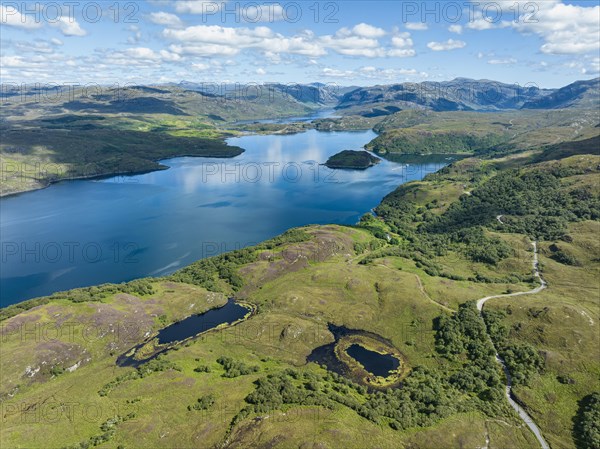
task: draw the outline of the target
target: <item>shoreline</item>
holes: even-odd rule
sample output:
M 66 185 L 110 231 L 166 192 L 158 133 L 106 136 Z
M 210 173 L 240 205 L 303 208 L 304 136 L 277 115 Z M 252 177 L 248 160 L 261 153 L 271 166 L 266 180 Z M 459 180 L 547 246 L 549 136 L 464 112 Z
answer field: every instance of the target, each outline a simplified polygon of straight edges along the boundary
M 217 155 L 206 155 L 184 154 L 179 154 L 151 161 L 160 165 L 156 168 L 141 170 L 118 172 L 109 172 L 91 175 L 70 176 L 63 178 L 45 181 L 45 185 L 35 188 L 5 193 L 0 193 L 0 200 L 24 194 L 43 190 L 60 183 L 64 182 L 107 179 L 118 176 L 133 176 L 166 170 L 172 168 L 159 162 L 177 158 L 190 157 L 228 159 L 232 159 L 242 154 L 247 150 L 241 149 L 242 151 L 237 154 L 229 156 Z
M 146 275 L 144 276 L 135 278 L 128 281 L 120 282 L 112 282 L 108 281 L 100 284 L 93 284 L 81 287 L 74 287 L 64 290 L 60 290 L 44 295 L 26 299 L 1 307 L 0 310 L 8 309 L 14 307 L 25 304 L 31 301 L 37 301 L 44 298 L 48 298 L 57 292 L 71 290 L 79 288 L 85 288 L 105 284 L 119 284 L 134 281 L 138 279 L 151 278 L 157 280 L 165 276 L 154 276 Z M 96 175 L 92 176 L 57 180 L 42 188 L 13 193 L 0 197 L 0 203 L 3 198 L 8 198 L 33 192 L 50 187 L 54 184 L 76 180 L 88 180 L 109 178 L 120 174 L 107 174 L 105 175 Z M 172 167 L 165 165 L 161 165 L 161 168 L 150 170 L 141 171 L 134 173 L 120 173 L 125 176 L 133 176 L 137 174 L 149 173 L 157 171 L 170 169 Z M 210 157 L 208 156 L 200 156 L 185 154 L 180 155 L 176 155 L 164 159 L 160 159 L 156 162 L 185 157 Z M 247 150 L 242 149 L 242 153 L 235 156 L 225 157 L 220 157 L 223 159 L 233 159 Z M 373 208 L 366 212 L 376 216 Z M 292 227 L 285 230 L 285 232 L 298 227 Z M 205 258 L 200 258 L 190 263 L 192 263 Z M 385 194 L 379 201 L 381 202 L 385 197 Z M 337 223 L 325 223 L 324 225 L 333 224 Z M 347 169 L 351 171 L 354 169 Z

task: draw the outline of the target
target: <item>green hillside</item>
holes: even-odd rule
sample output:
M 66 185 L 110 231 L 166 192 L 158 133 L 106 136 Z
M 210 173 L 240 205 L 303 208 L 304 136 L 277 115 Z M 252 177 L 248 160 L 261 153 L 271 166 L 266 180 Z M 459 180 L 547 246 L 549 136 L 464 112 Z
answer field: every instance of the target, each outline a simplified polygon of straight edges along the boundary
M 75 290 L 11 306 L 1 311 L 3 330 L 1 385 L 3 405 L 2 447 L 253 447 L 302 447 L 309 440 L 314 447 L 389 448 L 478 446 L 536 448 L 538 443 L 503 397 L 504 375 L 495 361 L 489 336 L 506 359 L 514 378 L 514 395 L 535 420 L 551 447 L 579 448 L 594 435 L 586 400 L 599 391 L 600 354 L 597 339 L 600 316 L 598 294 L 599 256 L 599 155 L 585 154 L 575 142 L 575 155 L 536 163 L 537 153 L 493 159 L 464 159 L 422 181 L 401 186 L 382 201 L 375 218 L 367 214 L 356 227 L 313 226 L 297 229 L 257 246 L 194 263 L 171 276 Z M 117 366 L 116 359 L 163 328 L 189 315 L 223 305 L 229 295 L 256 306 L 256 313 L 235 326 L 221 328 L 186 342 L 137 367 Z M 401 355 L 401 386 L 386 387 L 333 370 L 320 354 L 330 345 L 348 344 L 351 334 L 383 342 Z M 482 319 L 472 302 L 485 296 L 529 290 L 538 284 L 531 270 L 531 238 L 539 238 L 541 272 L 549 287 L 536 295 L 493 299 L 486 304 Z M 336 325 L 350 332 L 334 337 Z M 35 426 L 26 420 L 33 415 Z

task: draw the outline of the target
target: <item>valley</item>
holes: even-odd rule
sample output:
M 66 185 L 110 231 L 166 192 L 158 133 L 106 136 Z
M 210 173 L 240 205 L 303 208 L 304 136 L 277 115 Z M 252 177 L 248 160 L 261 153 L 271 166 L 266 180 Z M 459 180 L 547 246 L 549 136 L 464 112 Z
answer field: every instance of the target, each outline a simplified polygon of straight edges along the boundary
M 7 121 L 10 151 L 1 153 L 4 161 L 64 162 L 73 176 L 83 166 L 67 152 L 36 146 L 24 151 L 37 126 L 48 127 L 42 135 L 92 140 L 81 160 L 90 162 L 109 131 L 96 128 L 115 125 L 125 134 L 109 134 L 131 144 L 118 157 L 142 157 L 149 171 L 138 175 L 138 160 L 128 169 L 103 168 L 109 176 L 93 180 L 70 180 L 64 175 L 3 182 L 7 194 L 67 179 L 46 189 L 3 199 L 3 240 L 17 241 L 11 265 L 3 265 L 3 289 L 1 365 L 3 421 L 2 446 L 59 447 L 305 447 L 308 434 L 315 447 L 380 448 L 496 447 L 509 448 L 586 448 L 600 369 L 598 275 L 600 201 L 597 111 L 585 109 L 486 112 L 407 109 L 382 115 L 337 109 L 336 116 L 240 123 L 240 114 L 204 125 L 181 118 L 161 102 L 159 116 L 134 110 L 111 118 L 110 105 L 50 122 L 41 116 Z M 97 261 L 24 263 L 18 242 L 45 235 L 52 241 L 136 242 L 122 251 L 116 264 L 110 252 Z M 342 150 L 366 148 L 382 158 L 367 170 L 342 170 L 320 166 Z M 136 139 L 154 134 L 155 152 L 147 153 Z M 114 230 L 101 220 L 108 210 L 122 218 Z M 225 319 L 202 319 L 229 307 L 240 308 Z M 299 166 L 302 178 L 278 169 Z M 72 225 L 54 223 L 68 212 Z M 277 164 L 275 171 L 255 171 L 265 164 Z M 242 212 L 246 225 L 235 233 Z M 294 108 L 277 108 L 284 116 Z M 159 103 L 141 103 L 152 110 Z

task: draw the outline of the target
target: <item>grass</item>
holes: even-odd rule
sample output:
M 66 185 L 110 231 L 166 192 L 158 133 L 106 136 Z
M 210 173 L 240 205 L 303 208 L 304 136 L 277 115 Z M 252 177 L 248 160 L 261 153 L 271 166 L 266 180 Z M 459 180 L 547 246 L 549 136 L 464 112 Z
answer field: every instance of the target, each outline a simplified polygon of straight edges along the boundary
M 365 439 L 387 448 L 413 444 L 422 447 L 484 444 L 487 435 L 497 447 L 536 447 L 531 435 L 511 418 L 492 419 L 476 413 L 454 416 L 426 429 L 410 429 L 400 432 L 369 422 L 344 406 L 334 410 L 302 406 L 272 411 L 257 420 L 252 417 L 230 429 L 230 422 L 244 405 L 244 399 L 254 388 L 253 382 L 259 377 L 288 368 L 323 371 L 314 364 L 305 364 L 306 356 L 315 348 L 334 340 L 326 326 L 327 321 L 377 333 L 390 340 L 406 358 L 407 367 L 422 365 L 443 371 L 452 363 L 435 356 L 432 322 L 443 311 L 422 293 L 414 275 L 421 277 L 426 294 L 435 300 L 444 300 L 451 309 L 461 302 L 503 290 L 503 286 L 460 282 L 447 284 L 445 279 L 426 276 L 409 259 L 385 258 L 381 264 L 358 265 L 352 245 L 372 239 L 366 230 L 334 226 L 305 228 L 312 240 L 285 245 L 297 255 L 315 248 L 311 246 L 317 240 L 324 248 L 337 248 L 299 268 L 285 258 L 285 249 L 274 254 L 270 262 L 258 259 L 239 270 L 247 281 L 242 294 L 247 301 L 257 305 L 260 313 L 232 328 L 209 333 L 168 353 L 165 357 L 179 368 L 155 373 L 143 378 L 123 382 L 103 398 L 96 393 L 108 382 L 133 369 L 115 367 L 114 358 L 144 336 L 145 332 L 128 342 L 116 341 L 110 332 L 91 340 L 79 334 L 72 338 L 60 337 L 61 344 L 44 340 L 6 336 L 1 349 L 3 394 L 17 394 L 5 397 L 6 423 L 0 436 L 3 447 L 60 447 L 97 435 L 100 424 L 114 415 L 135 412 L 135 419 L 119 424 L 110 445 L 130 447 L 205 447 L 220 443 L 228 433 L 229 447 L 243 447 L 265 441 L 284 447 L 312 439 L 316 443 L 332 445 L 343 440 L 345 447 L 365 447 Z M 156 329 L 191 314 L 224 303 L 225 297 L 191 285 L 157 280 L 152 294 L 140 298 L 118 293 L 98 303 L 72 303 L 65 300 L 51 302 L 22 313 L 4 322 L 6 330 L 20 322 L 53 324 L 68 316 L 68 322 L 113 324 L 135 318 L 143 331 Z M 552 389 L 561 387 L 546 373 L 530 387 L 516 390 L 552 441 L 569 442 L 569 419 L 576 411 L 576 402 L 581 394 L 589 392 L 595 369 L 581 371 L 574 386 L 561 386 L 568 392 L 551 404 L 545 399 Z M 80 411 L 70 420 L 62 414 L 50 423 L 43 414 L 33 426 L 24 422 L 21 407 L 36 404 L 40 411 L 51 402 L 55 411 L 74 400 L 83 407 L 101 409 L 101 413 L 90 418 Z M 53 364 L 66 354 L 73 356 L 62 364 L 68 367 L 84 359 L 79 369 L 54 376 L 37 374 L 23 378 L 23 371 L 44 361 Z M 259 372 L 230 379 L 222 377 L 224 370 L 215 360 L 224 354 L 249 366 L 258 366 Z M 592 241 L 598 224 L 585 222 L 573 227 L 575 253 L 585 261 L 581 253 Z M 581 352 L 571 352 L 576 340 L 569 340 L 562 349 L 587 364 L 594 351 L 590 333 Z M 564 295 L 560 277 L 552 276 L 554 261 L 542 259 L 554 299 Z M 543 410 L 558 405 L 565 415 L 554 439 L 548 426 L 556 425 Z M 197 398 L 213 394 L 216 402 L 206 410 L 187 410 Z M 509 320 L 524 320 L 527 312 L 514 305 Z M 526 299 L 542 307 L 550 301 L 540 297 Z M 570 323 L 556 329 L 557 337 L 571 331 Z M 570 314 L 581 325 L 587 323 L 582 314 Z M 211 367 L 208 373 L 193 371 L 200 364 Z M 596 320 L 592 299 L 586 309 Z M 512 262 L 500 270 L 514 270 Z M 499 308 L 501 299 L 489 304 Z M 508 237 L 512 243 L 520 238 Z
M 577 412 L 579 399 L 600 389 L 600 349 L 598 345 L 598 330 L 600 313 L 598 276 L 599 272 L 598 263 L 594 261 L 600 251 L 597 236 L 600 229 L 598 222 L 582 222 L 570 226 L 569 233 L 573 238 L 573 243 L 560 243 L 570 249 L 582 263 L 584 267 L 572 267 L 560 264 L 547 257 L 549 243 L 542 244 L 540 259 L 543 269 L 543 275 L 549 286 L 548 290 L 522 301 L 512 301 L 508 299 L 491 300 L 486 306 L 510 311 L 504 322 L 511 328 L 510 339 L 531 343 L 544 354 L 546 361 L 544 373 L 532 379 L 529 387 L 521 386 L 514 389 L 514 393 L 522 400 L 540 427 L 552 447 L 574 447 L 573 441 L 574 417 Z M 574 383 L 561 383 L 559 376 L 572 379 Z
M 234 269 L 244 281 L 235 296 L 257 307 L 257 313 L 234 327 L 217 330 L 183 343 L 164 355 L 164 360 L 176 367 L 119 382 L 105 397 L 97 394 L 106 384 L 134 370 L 115 366 L 115 358 L 168 324 L 225 303 L 226 296 L 195 285 L 164 279 L 151 280 L 152 294 L 113 293 L 96 302 L 76 302 L 56 298 L 4 319 L 0 352 L 0 394 L 3 406 L 2 447 L 61 448 L 99 435 L 101 425 L 108 419 L 133 413 L 135 417 L 117 425 L 114 437 L 98 447 L 234 447 L 295 447 L 308 442 L 317 447 L 384 448 L 482 447 L 489 438 L 489 447 L 538 448 L 533 436 L 513 414 L 485 414 L 476 410 L 455 414 L 429 426 L 396 431 L 386 424 L 369 421 L 348 407 L 289 406 L 254 414 L 232 426 L 231 421 L 246 405 L 244 399 L 255 390 L 255 380 L 291 368 L 303 372 L 324 374 L 324 369 L 305 359 L 316 348 L 334 341 L 328 323 L 369 331 L 388 339 L 405 360 L 408 371 L 422 365 L 442 374 L 456 371 L 466 361 L 443 359 L 435 349 L 434 319 L 457 309 L 464 302 L 490 295 L 530 289 L 528 283 L 488 283 L 453 280 L 428 274 L 410 258 L 376 252 L 393 246 L 377 234 L 389 233 L 389 226 L 375 218 L 358 228 L 331 225 L 302 227 L 303 238 L 279 239 L 280 245 L 263 245 Z M 533 417 L 552 447 L 575 448 L 574 421 L 580 400 L 599 388 L 600 356 L 597 337 L 600 318 L 597 281 L 599 273 L 598 221 L 569 222 L 564 238 L 540 242 L 540 264 L 549 288 L 537 295 L 491 300 L 485 306 L 505 310 L 510 341 L 533 344 L 545 357 L 544 371 L 530 379 L 529 386 L 516 386 L 514 392 Z M 443 172 L 406 187 L 411 198 L 434 215 L 442 215 L 452 203 L 500 170 L 532 161 L 539 152 L 522 156 L 483 161 L 474 158 L 462 160 Z M 531 273 L 531 254 L 527 238 L 490 225 L 485 235 L 501 238 L 514 252 L 494 265 L 471 261 L 458 251 L 450 251 L 434 260 L 443 268 L 465 276 L 477 272 L 490 277 Z M 567 160 L 541 162 L 540 168 L 557 164 L 578 174 L 564 178 L 562 188 L 570 189 L 583 185 L 595 186 L 596 157 L 574 155 Z M 257 366 L 259 371 L 227 379 L 217 359 L 224 355 L 248 366 Z M 555 261 L 553 244 L 572 255 L 579 264 L 567 265 Z M 214 397 L 215 402 L 205 410 L 187 410 L 201 397 Z M 162 123 L 171 130 L 185 125 L 177 121 Z M 209 366 L 211 372 L 195 372 L 199 365 Z M 360 264 L 361 259 L 375 254 L 370 263 Z
M 130 174 L 165 169 L 156 161 L 177 156 L 232 157 L 242 153 L 242 149 L 225 145 L 222 139 L 239 133 L 232 124 L 241 120 L 305 115 L 311 113 L 318 105 L 300 102 L 278 90 L 271 92 L 239 92 L 237 97 L 218 97 L 172 86 L 158 89 L 136 87 L 117 89 L 105 88 L 101 93 L 75 89 L 67 95 L 58 95 L 50 101 L 41 101 L 39 96 L 8 97 L 4 99 L 0 116 L 0 130 L 2 137 L 0 148 L 0 162 L 2 169 L 0 185 L 0 196 L 46 187 L 51 183 L 59 180 L 119 174 Z

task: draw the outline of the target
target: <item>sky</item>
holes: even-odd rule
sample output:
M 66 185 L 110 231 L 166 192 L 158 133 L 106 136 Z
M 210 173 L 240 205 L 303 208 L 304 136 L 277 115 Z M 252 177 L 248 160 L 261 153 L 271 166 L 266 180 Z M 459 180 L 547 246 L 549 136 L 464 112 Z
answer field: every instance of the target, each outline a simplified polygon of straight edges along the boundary
M 482 79 L 552 88 L 564 86 L 576 80 L 596 78 L 600 70 L 600 2 L 548 0 L 533 2 L 509 0 L 483 1 L 357 1 L 353 0 L 331 1 L 255 2 L 179 0 L 117 1 L 10 1 L 0 0 L 0 80 L 4 83 L 25 83 L 86 85 L 95 83 L 105 85 L 152 84 L 186 81 L 201 83 L 299 83 L 318 82 L 349 86 L 449 80 L 459 77 Z

